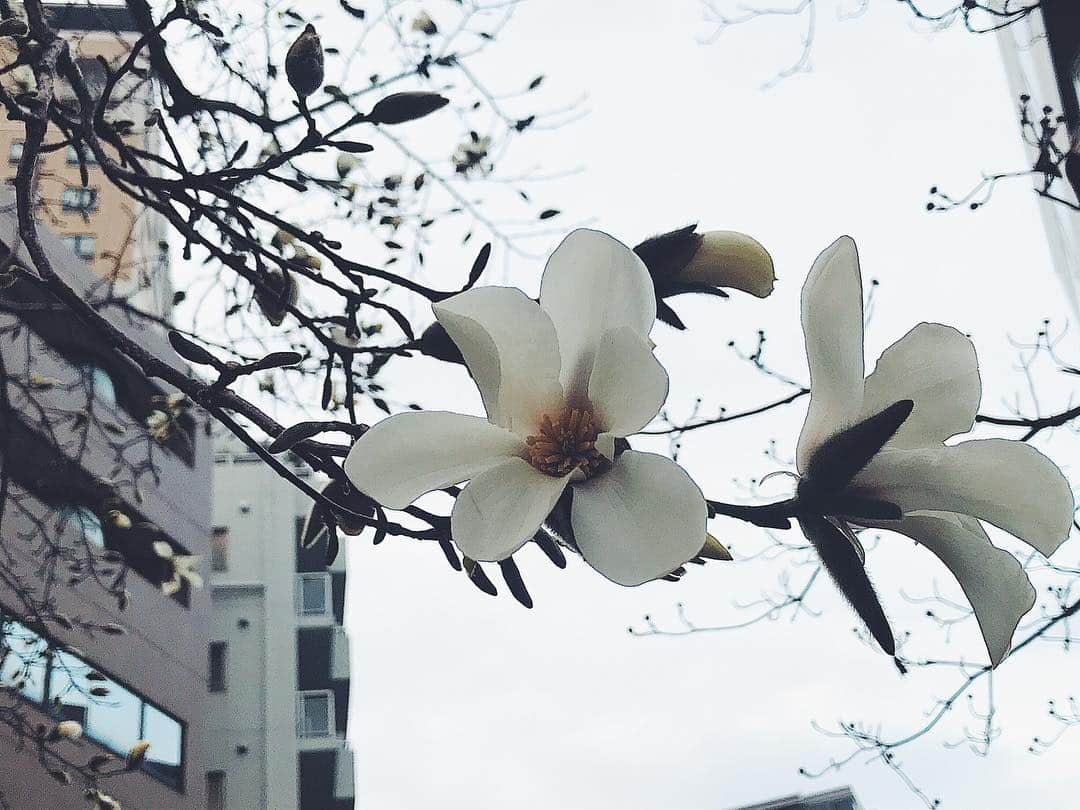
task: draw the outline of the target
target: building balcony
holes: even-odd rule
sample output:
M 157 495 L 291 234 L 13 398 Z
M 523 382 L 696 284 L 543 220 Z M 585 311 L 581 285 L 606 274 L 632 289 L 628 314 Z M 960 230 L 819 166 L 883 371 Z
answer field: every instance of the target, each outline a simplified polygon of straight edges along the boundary
M 333 629 L 331 656 L 331 667 L 330 674 L 332 679 L 336 681 L 348 680 L 350 675 L 350 649 L 348 636 L 343 627 L 337 626 Z

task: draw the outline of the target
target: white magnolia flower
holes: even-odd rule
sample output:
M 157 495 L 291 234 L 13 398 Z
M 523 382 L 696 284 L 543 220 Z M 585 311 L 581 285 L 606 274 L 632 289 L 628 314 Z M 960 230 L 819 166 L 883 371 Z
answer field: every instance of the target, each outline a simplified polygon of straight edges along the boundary
M 549 259 L 542 280 L 539 305 L 516 288 L 486 287 L 464 292 L 434 305 L 435 315 L 461 351 L 483 398 L 487 419 L 444 412 L 406 412 L 381 421 L 355 443 L 345 463 L 345 472 L 360 491 L 387 507 L 401 509 L 426 492 L 470 480 L 456 501 L 451 518 L 451 535 L 466 556 L 483 561 L 504 560 L 532 538 L 569 485 L 574 487 L 570 519 L 576 543 L 586 561 L 602 574 L 622 585 L 636 585 L 668 574 L 702 550 L 707 510 L 701 491 L 680 467 L 664 456 L 631 450 L 615 455 L 615 440 L 638 432 L 657 414 L 668 393 L 668 375 L 653 355 L 649 334 L 655 320 L 656 302 L 647 268 L 632 251 L 605 233 L 579 229 L 568 236 Z
M 200 555 L 184 555 L 176 554 L 171 545 L 167 541 L 160 540 L 154 542 L 152 546 L 156 554 L 163 559 L 168 561 L 172 569 L 171 578 L 161 584 L 163 594 L 170 596 L 180 591 L 184 580 L 187 580 L 191 588 L 202 588 L 204 583 L 200 573 L 196 570 L 201 560 Z
M 800 523 L 842 589 L 890 655 L 893 637 L 862 567 L 862 550 L 849 525 L 890 529 L 910 537 L 936 555 L 956 577 L 973 609 L 994 666 L 1007 654 L 1018 621 L 1035 603 L 1035 593 L 1024 570 L 1012 555 L 993 546 L 979 521 L 987 522 L 1019 538 L 1043 554 L 1050 556 L 1069 535 L 1075 504 L 1070 486 L 1054 463 L 1024 442 L 1001 439 L 971 440 L 945 446 L 946 439 L 971 430 L 981 398 L 981 384 L 974 345 L 952 327 L 921 322 L 880 356 L 873 373 L 864 379 L 862 286 L 856 246 L 849 237 L 841 237 L 818 257 L 802 290 L 802 317 L 811 378 L 811 400 L 798 445 L 799 499 L 811 513 L 799 515 Z

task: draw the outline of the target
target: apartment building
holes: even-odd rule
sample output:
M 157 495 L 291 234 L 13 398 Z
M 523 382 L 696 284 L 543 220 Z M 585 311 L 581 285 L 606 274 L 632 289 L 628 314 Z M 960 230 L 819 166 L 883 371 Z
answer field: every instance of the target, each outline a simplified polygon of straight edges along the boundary
M 169 255 L 164 218 L 140 205 L 108 181 L 90 150 L 70 145 L 43 153 L 36 169 L 40 220 L 56 233 L 75 255 L 89 263 L 99 277 L 113 282 L 114 292 L 146 312 L 164 317 L 171 311 L 173 292 L 168 271 Z M 115 66 L 127 58 L 138 34 L 130 13 L 122 3 L 45 3 L 45 10 L 52 24 L 69 40 L 92 93 L 103 85 L 106 76 L 98 57 Z M 108 120 L 132 122 L 124 141 L 152 153 L 158 152 L 161 146 L 157 129 L 143 125 L 155 105 L 152 79 L 122 81 L 111 95 Z M 6 168 L 3 178 L 11 182 L 23 153 L 24 124 L 0 117 L 0 168 Z M 15 93 L 32 90 L 33 78 L 28 68 L 20 68 L 0 78 L 6 88 Z M 9 62 L 14 54 L 13 42 L 0 38 L 0 61 Z M 57 89 L 59 102 L 74 102 L 69 89 L 62 82 Z
M 211 767 L 206 776 L 209 810 L 352 810 L 354 793 L 352 758 L 345 736 L 349 701 L 349 643 L 343 626 L 346 545 L 328 567 L 325 540 L 312 549 L 301 549 L 298 542 L 311 501 L 248 450 L 231 439 L 219 443 L 215 454 L 213 530 L 210 585 L 213 609 L 213 625 L 208 656 L 208 707 L 212 730 Z M 310 472 L 298 465 L 295 472 L 305 478 Z
M 108 756 L 114 769 L 138 739 L 151 744 L 139 770 L 108 779 L 104 788 L 127 808 L 177 810 L 203 807 L 207 753 L 205 657 L 210 618 L 210 594 L 174 577 L 172 556 L 209 555 L 211 450 L 203 413 L 180 403 L 174 391 L 148 379 L 124 357 L 32 283 L 6 280 L 0 304 L 0 463 L 6 483 L 0 532 L 0 690 L 0 794 L 9 808 L 54 810 L 89 806 L 72 765 L 84 765 L 95 755 Z M 44 763 L 51 770 L 72 775 L 71 785 L 49 777 L 32 746 L 21 746 L 27 728 L 50 727 L 60 720 L 76 720 L 85 731 L 81 739 L 57 746 L 63 760 Z M 42 242 L 54 269 L 88 300 L 95 301 L 100 279 L 57 236 L 43 229 Z M 180 367 L 163 336 L 117 309 L 105 308 L 104 313 L 126 336 Z M 13 201 L 7 193 L 0 201 L 0 242 L 5 253 L 17 244 Z M 62 614 L 66 620 L 39 622 L 34 614 L 43 604 Z M 148 416 L 169 409 L 169 419 L 150 430 Z

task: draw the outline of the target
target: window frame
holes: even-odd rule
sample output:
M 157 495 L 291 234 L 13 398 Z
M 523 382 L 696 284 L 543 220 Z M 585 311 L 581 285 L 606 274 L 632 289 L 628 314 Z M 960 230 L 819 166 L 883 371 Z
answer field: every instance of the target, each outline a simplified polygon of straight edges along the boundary
M 213 526 L 211 532 L 210 571 L 214 573 L 228 572 L 229 568 L 229 544 L 230 534 L 228 526 Z
M 61 238 L 64 243 L 73 254 L 85 261 L 93 261 L 97 259 L 96 248 L 96 240 L 93 234 L 65 234 Z M 84 250 L 82 246 L 88 244 L 90 247 L 89 251 Z
M 314 690 L 300 690 L 297 694 L 297 737 L 303 739 L 324 739 L 336 737 L 335 698 L 334 691 L 327 689 L 318 689 Z M 326 716 L 326 733 L 308 733 L 306 729 L 307 711 L 306 707 L 308 698 L 325 698 L 327 707 Z
M 324 617 L 331 614 L 333 602 L 332 595 L 332 582 L 329 572 L 303 572 L 296 575 L 296 615 L 302 618 L 309 618 Z M 321 608 L 317 610 L 311 610 L 306 607 L 305 598 L 305 583 L 318 580 L 322 583 L 323 602 Z
M 84 161 L 87 166 L 98 165 L 98 161 L 92 151 L 88 148 L 80 152 L 73 143 L 69 143 L 66 148 L 66 164 L 71 166 L 80 165 L 79 155 L 82 154 Z
M 87 214 L 96 213 L 99 209 L 99 199 L 98 188 L 94 186 L 88 186 L 66 185 L 61 195 L 61 206 L 64 211 L 70 213 Z M 77 195 L 79 199 L 73 203 L 67 198 Z
M 80 704 L 54 704 L 52 690 L 55 655 L 61 653 L 73 659 L 86 668 L 103 676 L 106 680 L 94 685 L 112 685 L 124 690 L 138 701 L 139 711 L 138 739 L 145 739 L 146 709 L 151 708 L 176 724 L 180 735 L 178 745 L 180 760 L 176 773 L 176 780 L 169 779 L 153 766 L 157 764 L 152 760 L 146 760 L 140 770 L 158 782 L 181 794 L 185 792 L 187 762 L 188 725 L 185 721 L 108 671 L 82 656 L 66 649 L 53 638 L 30 629 L 18 618 L 0 605 L 0 638 L 6 638 L 8 623 L 15 624 L 24 632 L 35 636 L 47 645 L 41 654 L 45 662 L 43 681 L 43 696 L 41 700 L 29 698 L 17 691 L 12 692 L 22 701 L 51 717 L 61 717 L 61 708 Z M 84 723 L 84 738 L 122 758 L 127 755 L 127 751 L 120 751 L 96 736 L 90 724 Z M 103 702 L 108 702 L 108 697 L 97 699 Z
M 208 691 L 213 694 L 228 693 L 228 643 L 224 641 L 210 641 L 208 647 L 208 664 L 207 677 Z M 215 651 L 220 651 L 220 656 L 215 658 Z M 215 668 L 215 661 L 220 665 Z

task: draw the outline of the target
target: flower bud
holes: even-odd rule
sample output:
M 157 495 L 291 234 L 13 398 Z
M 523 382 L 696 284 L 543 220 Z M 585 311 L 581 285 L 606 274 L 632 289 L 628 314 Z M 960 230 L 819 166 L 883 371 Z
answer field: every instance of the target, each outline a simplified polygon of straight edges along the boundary
M 147 752 L 151 745 L 148 740 L 138 740 L 129 750 L 126 758 L 125 769 L 129 771 L 138 769 L 144 760 Z
M 773 290 L 776 278 L 772 258 L 761 244 L 747 235 L 733 231 L 711 231 L 704 234 L 699 247 L 677 278 L 684 283 L 699 284 L 738 289 L 760 298 L 766 298 Z
M 357 166 L 357 159 L 350 154 L 346 153 L 342 153 L 337 156 L 336 161 L 336 170 L 339 178 L 343 179 L 349 175 L 352 170 Z
M 54 734 L 57 739 L 77 740 L 82 737 L 83 731 L 82 725 L 76 721 L 72 720 L 65 720 L 57 723 L 54 729 Z
M 286 75 L 290 85 L 301 99 L 308 97 L 322 85 L 324 78 L 324 57 L 321 41 L 313 25 L 309 24 L 289 48 L 285 61 Z

